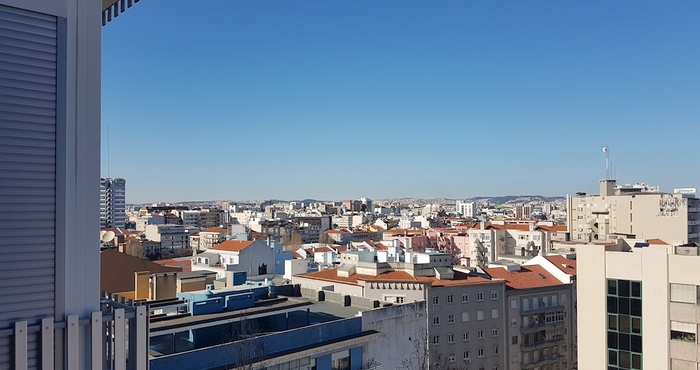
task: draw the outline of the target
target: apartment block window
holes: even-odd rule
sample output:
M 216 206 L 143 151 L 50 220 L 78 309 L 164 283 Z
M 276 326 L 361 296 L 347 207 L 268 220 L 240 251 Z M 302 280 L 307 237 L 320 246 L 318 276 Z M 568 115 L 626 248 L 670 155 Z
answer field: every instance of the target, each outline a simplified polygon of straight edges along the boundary
M 695 285 L 679 284 L 670 284 L 671 288 L 671 296 L 670 298 L 672 302 L 688 303 L 693 304 L 697 304 L 697 288 Z
M 492 331 L 492 337 L 498 337 L 499 335 L 498 328 L 493 328 Z
M 517 318 L 511 318 L 511 327 L 516 327 L 518 326 L 518 322 Z
M 477 301 L 483 301 L 484 299 L 484 293 L 482 292 L 477 292 Z
M 510 302 L 510 308 L 514 310 L 518 308 L 518 301 L 515 299 L 511 299 Z
M 470 359 L 469 355 L 469 351 L 468 350 L 464 350 L 466 351 L 463 351 L 463 358 L 464 360 L 468 360 Z
M 495 308 L 491 310 L 491 315 L 492 319 L 497 319 L 499 316 L 498 310 L 499 309 Z
M 449 324 L 450 323 L 454 323 L 455 319 L 454 314 L 448 314 L 447 319 Z
M 470 332 L 468 331 L 464 332 L 463 333 L 463 341 L 469 341 L 470 339 Z
M 499 347 L 496 345 L 495 344 L 492 348 L 492 354 L 495 356 L 499 355 Z
M 477 313 L 477 320 L 484 320 L 484 314 L 483 310 L 478 310 Z
M 462 303 L 468 303 L 469 301 L 469 293 L 463 293 L 462 296 Z
M 434 296 L 432 299 L 432 301 L 434 305 L 438 305 L 439 303 L 439 296 Z
M 493 365 L 492 370 L 499 370 L 499 365 Z
M 447 303 L 449 304 L 453 303 L 453 294 L 452 296 L 451 294 L 447 296 Z
M 479 358 L 484 357 L 484 348 L 479 348 L 477 354 Z
M 454 335 L 455 334 L 452 333 L 448 334 L 448 343 L 454 343 Z
M 469 312 L 463 312 L 462 315 L 462 320 L 463 322 L 467 322 L 470 321 L 470 317 Z
M 434 316 L 433 319 L 433 325 L 439 325 L 440 323 L 440 317 L 438 316 Z
M 448 361 L 451 362 L 455 362 L 455 355 L 456 354 L 452 353 L 448 356 Z
M 496 290 L 492 290 L 491 293 L 491 300 L 497 300 L 498 298 L 498 291 Z
M 519 336 L 512 336 L 511 344 L 516 345 L 514 344 L 518 344 Z
M 438 343 L 439 345 L 440 339 L 438 335 L 437 335 L 436 335 L 432 337 L 432 343 L 437 345 Z
M 484 330 L 478 330 L 477 333 L 477 339 L 484 339 Z

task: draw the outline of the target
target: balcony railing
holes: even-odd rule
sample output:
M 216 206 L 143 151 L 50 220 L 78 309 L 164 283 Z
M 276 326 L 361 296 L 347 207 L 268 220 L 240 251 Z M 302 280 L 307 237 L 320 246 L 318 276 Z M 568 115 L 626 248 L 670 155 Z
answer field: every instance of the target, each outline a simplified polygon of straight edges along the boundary
M 564 338 L 554 338 L 551 339 L 539 341 L 527 343 L 521 343 L 520 347 L 521 351 L 531 351 L 545 348 L 560 344 L 564 342 Z
M 532 307 L 526 308 L 521 306 L 520 311 L 521 315 L 528 315 L 548 312 L 561 311 L 565 311 L 565 306 L 561 305 L 551 305 L 545 306 L 540 304 L 537 308 Z
M 0 368 L 4 368 L 5 363 L 12 365 L 14 369 L 26 369 L 43 363 L 45 368 L 51 368 L 53 363 L 65 363 L 68 369 L 84 369 L 147 370 L 149 366 L 148 351 L 148 312 L 146 306 L 135 306 L 105 298 L 101 300 L 102 311 L 91 313 L 89 318 L 81 318 L 77 315 L 67 315 L 63 321 L 55 322 L 53 317 L 38 318 L 30 323 L 26 321 L 16 321 L 13 328 L 0 330 L 0 343 L 13 343 L 7 356 L 0 356 Z
M 555 354 L 547 356 L 543 356 L 536 360 L 528 362 L 521 362 L 521 369 L 531 369 L 552 364 L 557 363 L 565 359 L 565 357 L 559 354 Z
M 521 325 L 520 329 L 521 333 L 530 333 L 550 328 L 554 328 L 558 326 L 562 326 L 566 323 L 564 321 L 546 322 L 543 320 L 535 323 Z

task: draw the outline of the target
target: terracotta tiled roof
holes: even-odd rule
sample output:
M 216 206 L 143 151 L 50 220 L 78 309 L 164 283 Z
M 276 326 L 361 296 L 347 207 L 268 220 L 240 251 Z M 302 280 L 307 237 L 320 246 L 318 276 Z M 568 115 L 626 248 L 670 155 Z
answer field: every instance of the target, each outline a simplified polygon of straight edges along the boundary
M 225 228 L 213 227 L 215 228 L 210 228 L 203 231 L 203 232 L 214 233 L 226 233 L 229 231 Z
M 169 267 L 180 268 L 183 272 L 187 272 L 191 271 L 191 259 L 183 259 L 177 258 L 179 259 L 169 259 L 152 261 L 157 264 L 165 267 Z
M 347 230 L 343 229 L 334 229 L 325 231 L 327 234 L 350 234 L 351 232 Z
M 529 231 L 530 229 L 529 225 L 525 224 L 507 224 L 503 225 L 497 224 L 489 224 L 486 229 L 507 230 L 514 230 L 525 231 Z
M 506 269 L 498 267 L 485 269 L 486 273 L 495 278 L 506 279 L 506 287 L 509 289 L 526 289 L 550 286 L 562 285 L 563 284 L 541 266 L 537 265 L 530 265 L 528 266 L 521 266 L 519 271 L 507 271 Z
M 566 257 L 559 255 L 549 255 L 549 256 L 544 257 L 562 271 L 567 274 L 572 275 L 576 275 L 576 260 L 572 259 L 567 259 Z
M 317 247 L 314 252 L 333 252 L 335 251 L 331 248 L 327 246 L 323 246 L 325 247 Z
M 221 243 L 210 249 L 215 250 L 235 252 L 241 251 L 253 243 L 253 241 L 228 240 Z
M 505 281 L 496 279 L 496 280 L 478 276 L 467 276 L 467 274 L 457 271 L 454 272 L 454 279 L 450 280 L 441 280 L 435 277 L 417 276 L 415 277 L 407 272 L 401 271 L 394 271 L 386 272 L 376 276 L 371 275 L 357 274 L 347 277 L 339 277 L 337 274 L 337 269 L 329 269 L 300 275 L 305 278 L 345 284 L 359 285 L 358 281 L 366 281 L 379 282 L 383 281 L 400 282 L 419 282 L 430 283 L 433 287 L 444 286 L 453 286 L 479 284 L 500 284 Z
M 565 225 L 553 225 L 555 226 L 539 225 L 541 226 L 537 226 L 537 229 L 543 230 L 549 232 L 566 232 L 567 230 L 567 226 Z
M 657 238 L 652 238 L 654 239 L 647 239 L 647 243 L 654 245 L 667 245 L 669 244 L 662 240 Z

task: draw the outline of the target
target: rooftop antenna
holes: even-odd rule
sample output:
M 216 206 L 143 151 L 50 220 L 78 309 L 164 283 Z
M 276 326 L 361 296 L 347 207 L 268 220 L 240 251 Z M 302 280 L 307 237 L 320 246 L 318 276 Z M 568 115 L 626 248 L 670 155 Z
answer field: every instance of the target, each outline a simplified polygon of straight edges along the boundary
M 107 138 L 107 170 L 108 168 L 107 174 L 107 178 L 110 178 L 110 126 L 108 123 Z
M 602 150 L 605 154 L 606 168 L 606 175 L 605 180 L 610 180 L 610 176 L 609 159 L 609 150 L 608 146 L 606 146 L 602 148 Z

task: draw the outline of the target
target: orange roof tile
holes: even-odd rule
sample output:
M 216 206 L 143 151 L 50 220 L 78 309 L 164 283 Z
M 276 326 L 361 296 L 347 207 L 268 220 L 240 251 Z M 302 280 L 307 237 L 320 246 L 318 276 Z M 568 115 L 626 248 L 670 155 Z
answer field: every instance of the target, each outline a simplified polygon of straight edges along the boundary
M 204 230 L 203 232 L 216 233 L 226 233 L 229 231 L 225 228 L 224 228 L 215 227 Z
M 654 245 L 667 245 L 669 244 L 662 240 L 657 238 L 652 238 L 654 239 L 647 239 L 647 243 Z
M 240 251 L 244 249 L 253 243 L 253 241 L 227 240 L 210 249 L 213 250 L 228 251 L 235 252 Z
M 576 275 L 576 260 L 572 259 L 567 259 L 566 257 L 559 255 L 550 255 L 548 256 L 544 257 L 562 271 L 570 275 Z
M 539 225 L 541 226 L 537 226 L 537 229 L 543 230 L 549 232 L 565 232 L 568 230 L 566 225 L 553 225 L 555 226 Z
M 167 259 L 163 260 L 158 260 L 152 261 L 155 263 L 165 267 L 174 267 L 181 268 L 183 272 L 187 272 L 191 271 L 191 260 L 187 259 L 188 260 L 170 259 Z
M 509 289 L 527 289 L 550 286 L 562 285 L 562 283 L 551 274 L 545 270 L 542 266 L 536 265 L 530 265 L 528 266 L 521 266 L 519 271 L 507 271 L 506 269 L 499 267 L 485 269 L 486 273 L 495 278 L 506 279 L 506 287 Z

